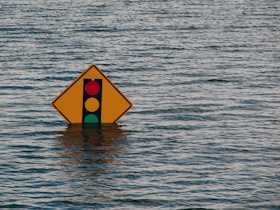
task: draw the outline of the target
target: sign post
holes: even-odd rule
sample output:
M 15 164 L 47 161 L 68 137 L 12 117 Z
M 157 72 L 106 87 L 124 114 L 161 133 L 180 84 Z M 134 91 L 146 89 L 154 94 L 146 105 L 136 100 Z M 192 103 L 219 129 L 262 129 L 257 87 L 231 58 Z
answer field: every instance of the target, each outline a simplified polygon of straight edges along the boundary
M 84 124 L 93 123 L 114 123 L 129 110 L 132 106 L 132 104 L 109 79 L 97 66 L 93 64 L 86 70 L 67 88 L 52 102 L 52 106 L 62 115 L 69 124 L 80 123 Z

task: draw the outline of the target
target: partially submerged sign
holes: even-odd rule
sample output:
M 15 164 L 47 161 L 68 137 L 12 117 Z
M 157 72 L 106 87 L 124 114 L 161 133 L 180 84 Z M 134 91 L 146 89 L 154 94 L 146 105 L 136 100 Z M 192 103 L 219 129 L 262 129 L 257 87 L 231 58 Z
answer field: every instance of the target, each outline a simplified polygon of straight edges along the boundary
M 62 115 L 69 124 L 77 123 L 81 123 L 85 124 L 90 123 L 114 123 L 129 110 L 132 106 L 132 104 L 97 66 L 93 64 L 84 72 L 65 90 L 52 102 L 53 107 Z

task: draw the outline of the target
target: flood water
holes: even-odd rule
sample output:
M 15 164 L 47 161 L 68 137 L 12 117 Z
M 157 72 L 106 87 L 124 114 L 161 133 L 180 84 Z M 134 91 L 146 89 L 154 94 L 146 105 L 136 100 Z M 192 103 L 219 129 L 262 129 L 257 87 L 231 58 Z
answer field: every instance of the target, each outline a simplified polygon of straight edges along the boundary
M 13 209 L 172 209 L 280 209 L 280 31 L 280 2 L 276 0 L 265 1 L 257 0 L 204 0 L 164 0 L 142 1 L 137 0 L 55 1 L 31 0 L 1 0 L 0 5 L 0 202 L 0 208 Z M 115 124 L 89 127 L 67 124 L 51 105 L 52 101 L 87 68 L 94 62 L 133 103 L 133 108 Z

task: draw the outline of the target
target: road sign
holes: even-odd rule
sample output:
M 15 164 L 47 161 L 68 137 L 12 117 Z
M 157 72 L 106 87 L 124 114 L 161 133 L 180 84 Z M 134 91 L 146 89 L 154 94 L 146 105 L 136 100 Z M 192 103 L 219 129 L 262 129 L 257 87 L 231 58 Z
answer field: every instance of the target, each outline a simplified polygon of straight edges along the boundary
M 93 64 L 86 70 L 67 88 L 52 102 L 53 107 L 62 115 L 69 124 L 80 123 L 114 123 L 129 110 L 132 106 L 132 104 L 109 79 L 97 66 Z

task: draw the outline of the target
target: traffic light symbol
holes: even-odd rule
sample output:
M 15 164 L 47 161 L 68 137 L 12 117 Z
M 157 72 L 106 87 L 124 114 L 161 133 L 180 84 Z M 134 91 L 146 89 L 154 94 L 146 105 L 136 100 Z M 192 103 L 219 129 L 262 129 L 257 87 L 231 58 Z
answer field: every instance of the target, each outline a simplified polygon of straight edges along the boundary
M 101 116 L 102 88 L 102 79 L 84 79 L 83 99 L 83 124 L 94 123 L 101 123 Z

